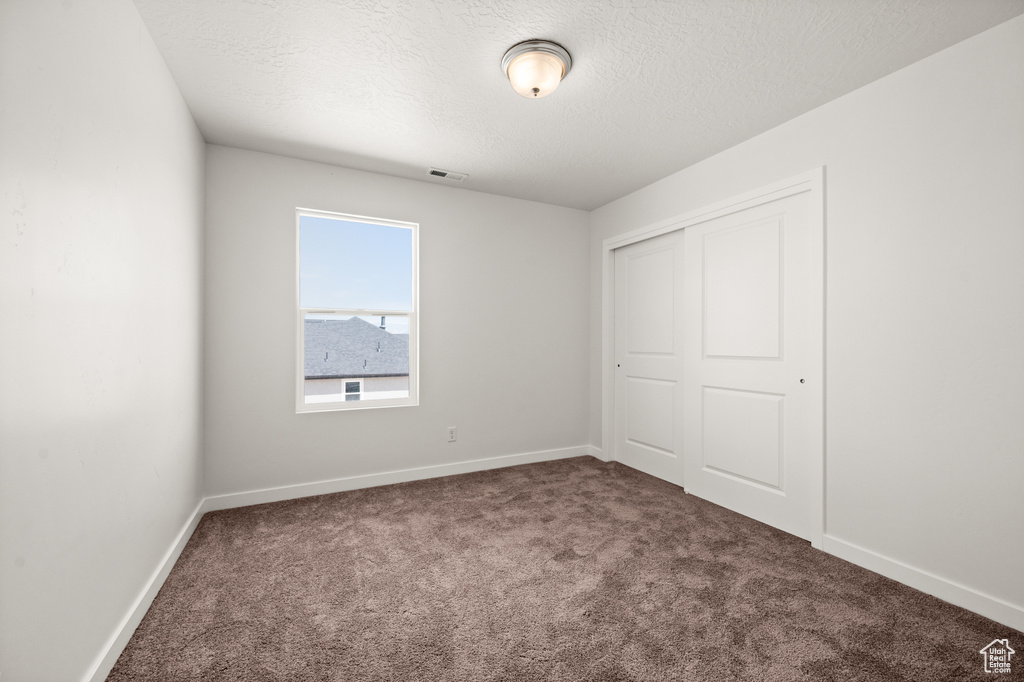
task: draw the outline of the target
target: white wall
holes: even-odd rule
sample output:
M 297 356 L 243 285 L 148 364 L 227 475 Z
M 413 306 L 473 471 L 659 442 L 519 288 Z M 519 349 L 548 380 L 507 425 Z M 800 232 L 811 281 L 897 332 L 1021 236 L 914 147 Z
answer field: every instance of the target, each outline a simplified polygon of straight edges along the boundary
M 1024 20 L 1021 16 L 593 212 L 591 243 L 591 443 L 601 444 L 600 347 L 601 243 L 608 237 L 666 219 L 822 165 L 827 166 L 827 400 L 827 533 L 836 552 L 898 572 L 900 562 L 921 586 L 932 576 L 994 598 L 988 613 L 1024 628 L 1024 601 L 1024 403 Z
M 202 183 L 204 144 L 163 62 L 130 1 L 96 0 L 85 3 L 4 0 L 0 5 L 0 471 L 0 673 L 4 682 L 75 680 L 86 675 L 201 498 L 200 404 Z
M 205 388 L 205 434 L 207 494 L 216 495 L 514 454 L 586 445 L 588 422 L 588 216 L 585 212 L 225 147 L 209 146 L 207 155 Z M 311 208 L 420 223 L 420 406 L 295 415 L 295 207 Z M 458 426 L 459 442 L 447 443 L 447 426 Z

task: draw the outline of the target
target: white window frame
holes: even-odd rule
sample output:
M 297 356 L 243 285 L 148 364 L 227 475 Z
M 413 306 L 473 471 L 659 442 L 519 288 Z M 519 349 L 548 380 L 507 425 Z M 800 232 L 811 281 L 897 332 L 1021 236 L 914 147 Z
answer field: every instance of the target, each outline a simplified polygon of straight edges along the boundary
M 392 220 L 297 207 L 295 221 L 295 267 L 296 341 L 295 365 L 296 387 L 296 413 L 305 413 L 415 406 L 419 405 L 419 352 L 419 223 Z M 325 218 L 383 226 L 410 229 L 412 236 L 412 287 L 411 310 L 406 311 L 362 309 L 302 308 L 300 296 L 301 264 L 300 259 L 300 223 L 303 216 Z M 360 392 L 360 400 L 325 402 L 306 403 L 304 395 L 304 341 L 305 319 L 306 314 L 329 314 L 342 316 L 407 317 L 409 322 L 409 395 L 405 398 L 393 398 L 370 400 L 363 399 L 363 391 Z

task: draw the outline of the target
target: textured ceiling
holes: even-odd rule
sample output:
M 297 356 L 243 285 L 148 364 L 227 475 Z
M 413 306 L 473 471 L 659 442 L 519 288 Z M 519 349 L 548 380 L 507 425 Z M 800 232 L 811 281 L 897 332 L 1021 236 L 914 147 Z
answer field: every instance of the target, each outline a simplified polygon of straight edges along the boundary
M 586 209 L 595 208 L 740 142 L 922 58 L 1024 12 L 1022 0 L 134 0 L 207 141 L 445 184 L 425 177 L 428 165 L 469 174 L 465 188 Z M 554 40 L 571 51 L 574 68 L 554 94 L 532 102 L 515 94 L 500 70 L 500 57 L 513 43 L 536 38 Z

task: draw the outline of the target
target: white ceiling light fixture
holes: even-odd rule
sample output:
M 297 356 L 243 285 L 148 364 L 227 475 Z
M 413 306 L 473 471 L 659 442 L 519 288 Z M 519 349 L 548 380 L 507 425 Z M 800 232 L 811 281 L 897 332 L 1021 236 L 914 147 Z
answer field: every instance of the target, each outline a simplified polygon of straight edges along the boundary
M 528 98 L 541 98 L 551 93 L 571 69 L 572 59 L 567 50 L 560 45 L 549 41 L 539 40 L 530 40 L 514 45 L 503 56 L 501 65 L 513 88 L 519 94 Z

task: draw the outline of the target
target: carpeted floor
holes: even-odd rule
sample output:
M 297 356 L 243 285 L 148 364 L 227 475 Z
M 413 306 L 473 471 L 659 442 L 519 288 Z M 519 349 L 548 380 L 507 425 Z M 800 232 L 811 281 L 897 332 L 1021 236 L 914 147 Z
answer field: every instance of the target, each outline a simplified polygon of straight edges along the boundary
M 811 548 L 806 542 L 686 494 L 681 489 L 618 464 L 578 458 L 207 513 L 107 680 L 302 681 L 415 680 L 475 682 L 485 680 L 659 680 L 792 682 L 799 680 L 1021 680 L 1024 658 L 1011 675 L 985 675 L 979 650 L 997 637 L 1024 651 L 1024 635 Z

